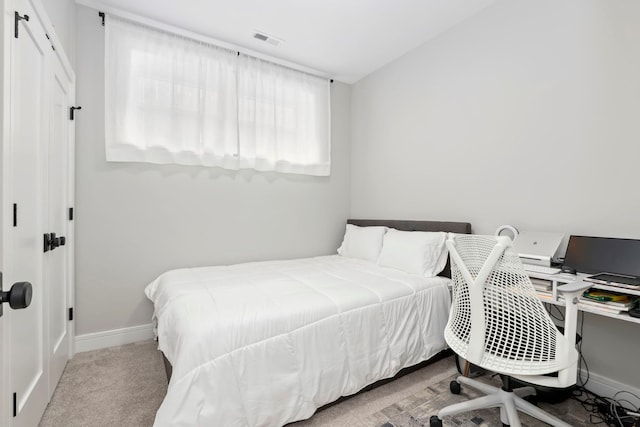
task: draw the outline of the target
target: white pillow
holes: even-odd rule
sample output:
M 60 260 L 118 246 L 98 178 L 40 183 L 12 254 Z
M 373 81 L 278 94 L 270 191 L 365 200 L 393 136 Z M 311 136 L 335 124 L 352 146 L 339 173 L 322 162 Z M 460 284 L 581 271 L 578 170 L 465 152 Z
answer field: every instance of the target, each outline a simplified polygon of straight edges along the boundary
M 342 256 L 367 260 L 374 262 L 378 259 L 382 246 L 383 237 L 388 227 L 378 226 L 361 227 L 347 223 L 344 238 L 342 244 L 338 249 L 338 253 Z
M 382 250 L 378 259 L 379 266 L 394 268 L 408 273 L 421 275 L 429 277 L 435 277 L 443 270 L 446 264 L 448 252 L 445 245 L 447 234 L 443 232 L 400 231 L 390 228 L 384 237 Z

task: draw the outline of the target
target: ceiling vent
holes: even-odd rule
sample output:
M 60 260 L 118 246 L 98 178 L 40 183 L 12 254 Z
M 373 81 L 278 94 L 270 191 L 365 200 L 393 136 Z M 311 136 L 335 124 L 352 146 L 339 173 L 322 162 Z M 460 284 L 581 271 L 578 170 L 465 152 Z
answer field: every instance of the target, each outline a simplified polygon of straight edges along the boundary
M 273 46 L 278 46 L 285 41 L 281 39 L 274 36 L 272 36 L 262 32 L 255 32 L 253 36 L 256 39 L 272 45 Z

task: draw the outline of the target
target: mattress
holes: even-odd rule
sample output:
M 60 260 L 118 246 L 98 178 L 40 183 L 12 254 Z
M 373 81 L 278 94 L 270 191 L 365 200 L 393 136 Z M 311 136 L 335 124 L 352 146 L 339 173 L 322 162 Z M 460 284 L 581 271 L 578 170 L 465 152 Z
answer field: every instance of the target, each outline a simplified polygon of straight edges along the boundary
M 442 277 L 427 278 L 377 266 L 373 263 L 334 255 L 296 260 L 259 262 L 225 266 L 173 270 L 162 275 L 145 288 L 146 295 L 153 301 L 159 347 L 174 367 L 166 396 L 157 413 L 154 426 L 280 426 L 293 421 L 309 418 L 318 407 L 355 392 L 376 381 L 393 376 L 401 369 L 424 361 L 446 348 L 443 333 L 450 307 L 449 279 Z

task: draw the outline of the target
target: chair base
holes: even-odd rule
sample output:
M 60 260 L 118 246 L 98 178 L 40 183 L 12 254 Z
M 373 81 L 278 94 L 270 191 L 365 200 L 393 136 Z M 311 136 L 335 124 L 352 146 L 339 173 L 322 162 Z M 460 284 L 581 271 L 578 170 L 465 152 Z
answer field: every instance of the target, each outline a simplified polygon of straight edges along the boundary
M 543 386 L 531 383 L 515 378 L 510 378 L 511 384 L 513 388 L 531 386 L 535 388 L 537 400 L 539 402 L 545 402 L 555 404 L 563 402 L 572 397 L 574 391 L 576 387 L 575 384 L 564 388 L 558 387 Z
M 527 396 L 534 395 L 536 392 L 533 387 L 523 387 L 508 391 L 460 375 L 456 380 L 457 383 L 467 385 L 486 394 L 486 396 L 448 406 L 440 410 L 437 416 L 431 418 L 430 423 L 432 427 L 442 426 L 441 420 L 445 417 L 456 414 L 487 408 L 499 407 L 501 422 L 512 427 L 521 427 L 518 411 L 523 412 L 533 417 L 556 427 L 571 427 L 569 424 L 535 406 L 524 399 Z

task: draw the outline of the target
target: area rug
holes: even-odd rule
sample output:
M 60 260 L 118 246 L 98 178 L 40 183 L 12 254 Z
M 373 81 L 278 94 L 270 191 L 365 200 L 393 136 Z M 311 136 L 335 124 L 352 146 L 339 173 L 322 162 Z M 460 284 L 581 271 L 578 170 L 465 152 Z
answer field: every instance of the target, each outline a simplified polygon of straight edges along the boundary
M 143 427 L 152 425 L 157 410 L 166 392 L 167 383 L 160 353 L 156 349 L 156 342 L 149 341 L 78 354 L 69 362 L 41 422 L 41 427 L 86 427 L 116 426 L 123 427 Z M 478 396 L 481 394 L 465 386 L 460 395 L 450 394 L 449 383 L 457 375 L 453 357 L 446 357 L 400 378 L 368 391 L 356 395 L 319 411 L 310 419 L 290 424 L 289 427 L 408 427 L 429 426 L 429 418 L 444 406 Z M 445 420 L 444 426 L 501 426 L 498 409 L 488 409 L 450 417 Z M 563 419 L 574 427 L 588 425 L 588 414 L 576 401 L 568 400 L 558 405 L 539 404 L 542 408 Z M 522 419 L 524 426 L 542 426 L 546 425 L 523 414 Z M 499 386 L 500 379 L 485 375 L 482 380 Z

